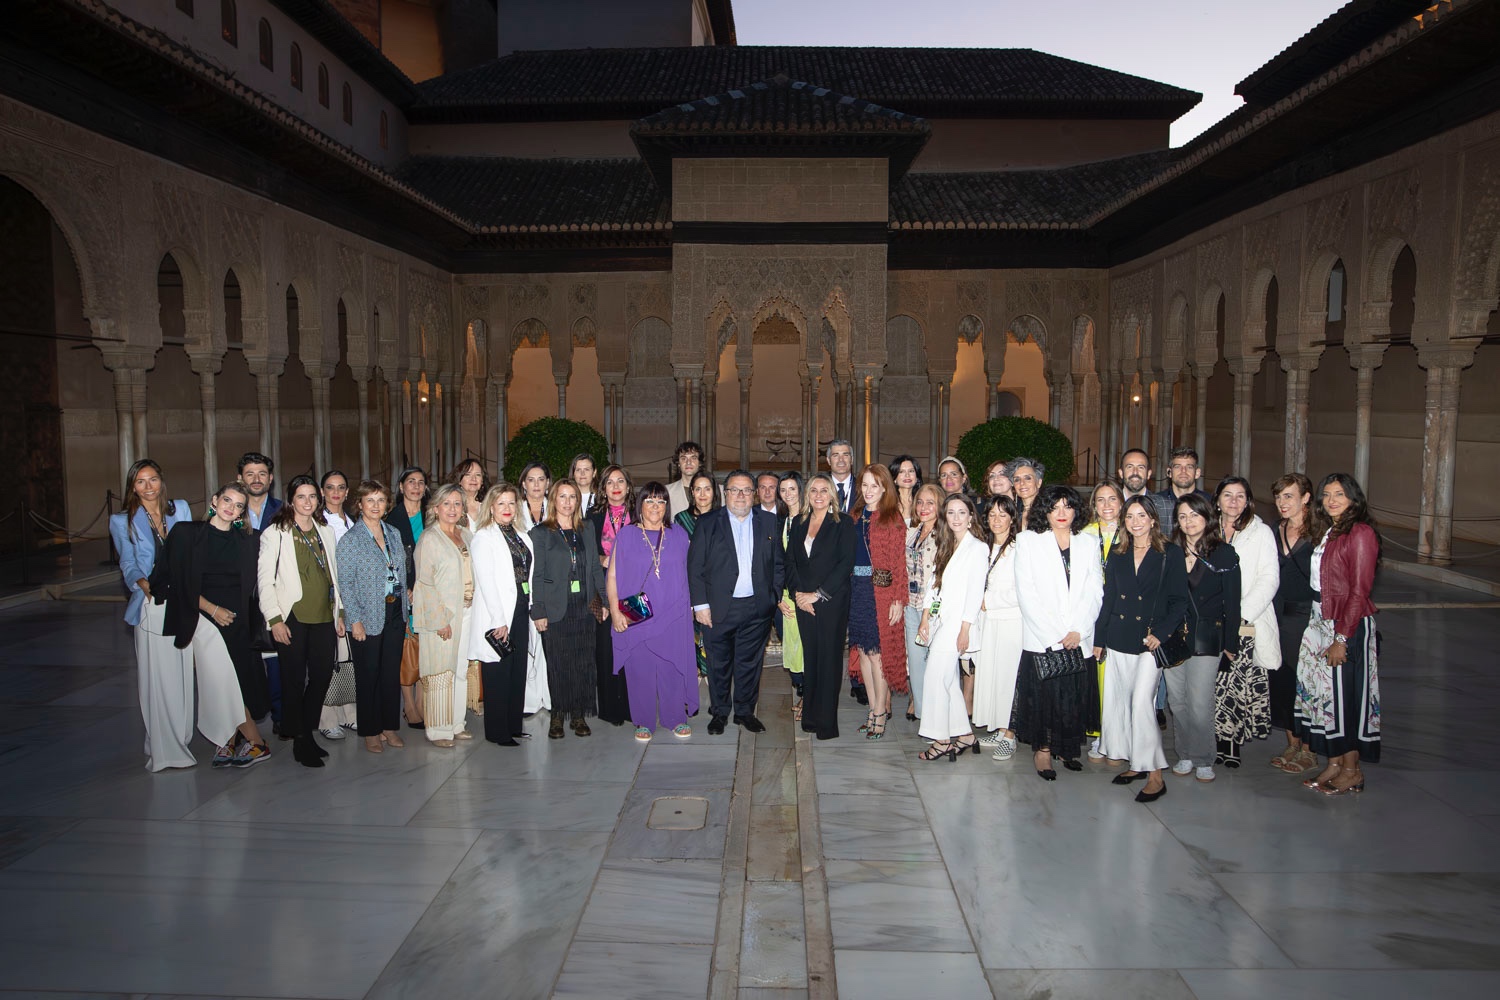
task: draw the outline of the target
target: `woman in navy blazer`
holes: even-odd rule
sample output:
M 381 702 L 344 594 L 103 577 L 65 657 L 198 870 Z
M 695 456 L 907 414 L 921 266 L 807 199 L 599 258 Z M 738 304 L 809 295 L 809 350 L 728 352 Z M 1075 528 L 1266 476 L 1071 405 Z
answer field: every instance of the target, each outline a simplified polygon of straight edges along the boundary
M 145 457 L 132 465 L 125 478 L 125 510 L 110 517 L 109 528 L 128 595 L 124 620 L 133 628 L 138 674 L 138 693 L 146 734 L 144 744 L 148 769 L 153 772 L 176 767 L 191 767 L 196 762 L 188 748 L 194 729 L 194 681 L 191 649 L 177 649 L 171 637 L 162 634 L 165 614 L 164 600 L 152 597 L 149 580 L 172 526 L 191 517 L 186 500 L 165 500 L 164 476 L 157 462 Z
M 854 521 L 840 513 L 831 476 L 821 472 L 810 479 L 806 491 L 808 504 L 801 516 L 789 527 L 786 552 L 785 589 L 794 601 L 781 601 L 782 613 L 789 617 L 795 614 L 804 649 L 804 692 L 801 727 L 821 740 L 838 738 L 837 716 L 839 692 L 847 663 L 844 653 L 856 543 Z

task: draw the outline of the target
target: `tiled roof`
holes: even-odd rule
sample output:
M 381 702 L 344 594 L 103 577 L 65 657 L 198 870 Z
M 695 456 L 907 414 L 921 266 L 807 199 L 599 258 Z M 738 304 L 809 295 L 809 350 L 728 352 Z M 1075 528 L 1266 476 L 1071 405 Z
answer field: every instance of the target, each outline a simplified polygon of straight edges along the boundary
M 1086 228 L 1099 210 L 1166 168 L 1172 159 L 1171 151 L 1159 151 L 1067 168 L 1002 172 L 909 173 L 891 189 L 891 228 L 899 230 L 951 229 L 1059 229 Z
M 792 132 L 819 135 L 884 132 L 927 133 L 930 129 L 924 119 L 894 111 L 865 100 L 836 93 L 827 88 L 780 76 L 721 94 L 671 106 L 638 122 L 632 130 L 641 135 L 744 134 L 763 132 Z
M 416 156 L 404 162 L 397 173 L 400 180 L 468 221 L 482 233 L 612 232 L 667 229 L 670 220 L 669 206 L 642 161 L 633 159 L 581 160 Z
M 1177 87 L 1027 49 L 752 46 L 703 46 L 695 47 L 521 51 L 480 66 L 419 84 L 420 100 L 413 113 L 416 120 L 604 116 L 638 118 L 658 110 L 784 75 L 908 113 L 926 115 L 987 112 L 1021 116 L 1090 114 L 1173 120 L 1199 102 L 1201 95 Z

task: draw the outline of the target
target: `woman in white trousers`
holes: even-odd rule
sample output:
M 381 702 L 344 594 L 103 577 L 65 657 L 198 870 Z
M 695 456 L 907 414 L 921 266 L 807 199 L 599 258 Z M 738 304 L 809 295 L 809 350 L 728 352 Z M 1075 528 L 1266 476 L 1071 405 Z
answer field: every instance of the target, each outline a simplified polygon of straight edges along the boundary
M 933 741 L 920 759 L 932 761 L 945 756 L 952 761 L 971 748 L 979 752 L 966 707 L 959 670 L 959 659 L 978 652 L 980 606 L 984 595 L 984 576 L 988 549 L 974 504 L 965 494 L 952 494 L 945 501 L 937 529 L 938 544 L 936 586 L 933 602 L 924 613 L 918 634 L 928 641 L 929 649 L 924 679 L 919 735 Z
M 979 739 L 980 744 L 993 748 L 992 760 L 1008 760 L 1016 748 L 1011 718 L 1022 646 L 1022 624 L 1015 574 L 1015 540 L 1021 528 L 1020 503 L 1007 495 L 996 495 L 987 501 L 982 515 L 990 538 L 981 611 L 980 651 L 976 661 L 973 722 L 992 731 Z

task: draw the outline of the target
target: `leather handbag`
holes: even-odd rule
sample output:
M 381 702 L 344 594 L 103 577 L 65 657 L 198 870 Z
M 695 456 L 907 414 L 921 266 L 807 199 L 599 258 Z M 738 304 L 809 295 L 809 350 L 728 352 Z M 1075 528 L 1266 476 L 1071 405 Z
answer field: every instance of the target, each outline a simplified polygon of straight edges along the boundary
M 1086 665 L 1081 647 L 1074 647 L 1033 653 L 1036 675 L 1039 681 L 1045 681 L 1068 675 L 1082 673 Z
M 420 677 L 420 649 L 419 640 L 416 634 L 408 632 L 404 637 L 402 657 L 399 669 L 399 682 L 401 686 L 416 686 Z
M 627 626 L 632 626 L 650 619 L 654 613 L 651 607 L 648 596 L 643 591 L 632 596 L 618 599 L 618 608 L 627 621 Z

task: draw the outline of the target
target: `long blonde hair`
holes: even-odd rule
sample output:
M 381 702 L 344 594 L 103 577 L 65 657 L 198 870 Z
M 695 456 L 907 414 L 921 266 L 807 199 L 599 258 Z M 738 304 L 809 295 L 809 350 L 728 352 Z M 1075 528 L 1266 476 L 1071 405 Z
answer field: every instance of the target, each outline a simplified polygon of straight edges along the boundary
M 817 472 L 807 480 L 802 500 L 802 512 L 799 518 L 804 521 L 808 520 L 812 513 L 813 509 L 807 497 L 814 482 L 821 480 L 827 484 L 831 496 L 837 498 L 836 488 L 830 474 L 823 472 Z M 827 513 L 835 523 L 842 515 L 838 502 L 831 502 Z

